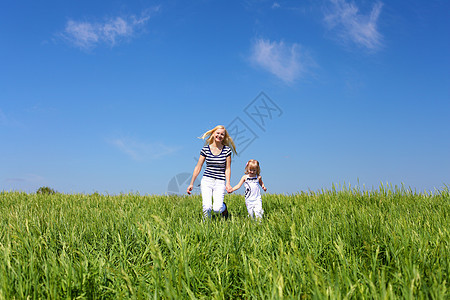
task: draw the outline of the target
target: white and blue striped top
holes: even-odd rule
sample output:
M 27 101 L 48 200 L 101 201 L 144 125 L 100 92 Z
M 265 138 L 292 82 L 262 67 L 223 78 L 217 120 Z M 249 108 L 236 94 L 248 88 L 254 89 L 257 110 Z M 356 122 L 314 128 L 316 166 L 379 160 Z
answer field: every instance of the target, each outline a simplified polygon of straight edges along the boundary
M 209 145 L 205 145 L 201 150 L 200 155 L 204 156 L 206 161 L 206 168 L 203 175 L 204 176 L 216 179 L 225 180 L 226 158 L 231 155 L 231 148 L 227 146 L 223 146 L 221 153 L 215 156 L 211 151 Z

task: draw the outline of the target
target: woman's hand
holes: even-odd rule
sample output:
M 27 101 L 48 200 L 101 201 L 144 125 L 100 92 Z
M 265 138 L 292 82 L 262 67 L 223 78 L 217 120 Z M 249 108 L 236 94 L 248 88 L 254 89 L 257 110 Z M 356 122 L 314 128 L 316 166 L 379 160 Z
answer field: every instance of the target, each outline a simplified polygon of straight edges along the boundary
M 190 184 L 187 189 L 187 194 L 189 194 L 190 195 L 193 188 L 193 184 Z
M 227 184 L 226 187 L 226 189 L 228 193 L 232 193 L 233 191 L 233 189 L 230 184 Z

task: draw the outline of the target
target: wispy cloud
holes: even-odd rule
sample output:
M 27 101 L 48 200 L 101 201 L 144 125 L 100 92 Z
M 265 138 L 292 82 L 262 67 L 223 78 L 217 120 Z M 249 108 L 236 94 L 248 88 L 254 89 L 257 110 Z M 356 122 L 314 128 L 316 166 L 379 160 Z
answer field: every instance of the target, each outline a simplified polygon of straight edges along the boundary
M 304 75 L 307 71 L 308 67 L 312 65 L 312 61 L 300 45 L 295 43 L 291 45 L 287 45 L 283 41 L 277 42 L 264 39 L 258 39 L 253 42 L 251 53 L 251 60 L 257 65 L 268 71 L 287 83 L 291 83 Z
M 154 160 L 170 154 L 176 152 L 178 148 L 170 146 L 164 144 L 159 142 L 153 143 L 142 142 L 132 138 L 124 138 L 122 137 L 109 140 L 109 143 L 113 145 L 121 151 L 133 159 L 133 160 L 140 161 Z
M 158 12 L 160 8 L 156 7 L 146 11 L 140 16 L 133 15 L 110 18 L 101 22 L 77 21 L 71 19 L 67 21 L 64 31 L 60 35 L 61 38 L 72 45 L 83 50 L 90 50 L 100 45 L 105 45 L 113 47 L 124 41 L 131 39 L 148 21 L 153 13 Z
M 382 37 L 377 28 L 378 19 L 382 9 L 383 3 L 379 2 L 375 3 L 372 9 L 368 15 L 361 14 L 358 7 L 353 3 L 347 2 L 344 0 L 330 0 L 331 4 L 327 9 L 324 19 L 326 26 L 337 35 L 341 42 L 348 43 L 352 43 L 356 45 L 367 49 L 371 51 L 377 51 L 382 45 Z

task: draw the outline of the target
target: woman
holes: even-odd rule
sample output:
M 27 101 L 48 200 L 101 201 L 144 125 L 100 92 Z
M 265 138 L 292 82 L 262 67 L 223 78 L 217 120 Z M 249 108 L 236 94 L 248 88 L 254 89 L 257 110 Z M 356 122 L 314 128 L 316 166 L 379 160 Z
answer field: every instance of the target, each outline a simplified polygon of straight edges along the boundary
M 223 202 L 224 198 L 225 192 L 231 193 L 233 189 L 230 184 L 231 168 L 231 152 L 236 153 L 235 145 L 224 126 L 220 125 L 206 132 L 202 135 L 201 139 L 205 139 L 205 145 L 201 150 L 198 162 L 194 170 L 190 184 L 187 189 L 187 193 L 190 195 L 195 181 L 201 170 L 204 162 L 206 161 L 206 167 L 201 182 L 201 186 L 203 213 L 204 217 L 211 218 L 211 211 L 221 214 L 224 218 L 228 218 L 228 212 L 226 204 Z

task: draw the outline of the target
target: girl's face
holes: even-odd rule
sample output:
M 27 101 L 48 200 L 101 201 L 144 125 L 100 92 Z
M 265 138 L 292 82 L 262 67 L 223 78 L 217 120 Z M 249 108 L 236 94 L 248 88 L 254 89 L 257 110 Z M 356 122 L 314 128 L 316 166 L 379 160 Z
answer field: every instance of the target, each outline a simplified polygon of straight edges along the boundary
M 221 143 L 222 143 L 225 137 L 225 129 L 222 129 L 221 128 L 217 129 L 214 133 L 214 138 L 216 142 Z
M 249 167 L 247 173 L 248 171 L 248 175 L 252 177 L 256 176 L 257 172 L 257 169 L 254 167 Z

